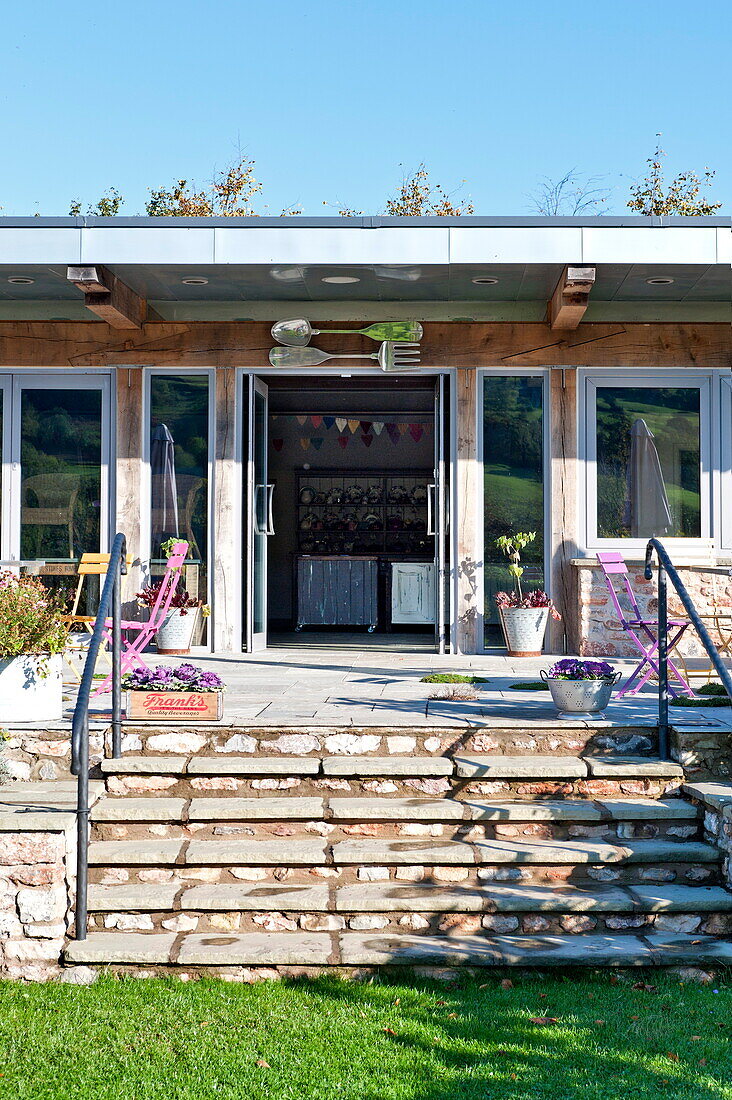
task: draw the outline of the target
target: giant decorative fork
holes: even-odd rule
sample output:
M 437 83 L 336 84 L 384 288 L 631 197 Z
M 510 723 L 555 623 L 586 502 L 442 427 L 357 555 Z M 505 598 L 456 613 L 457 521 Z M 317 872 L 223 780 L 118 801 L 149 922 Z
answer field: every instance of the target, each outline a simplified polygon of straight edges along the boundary
M 322 330 L 312 327 L 309 321 L 305 319 L 277 321 L 272 327 L 271 332 L 274 339 L 280 343 L 289 346 L 308 346 L 311 336 L 323 333 L 339 333 L 355 335 L 363 335 L 375 341 L 409 342 L 422 340 L 423 326 L 417 321 L 387 322 L 375 323 L 359 330 L 340 330 L 336 329 Z
M 280 347 L 272 348 L 269 354 L 269 362 L 274 366 L 292 368 L 315 367 L 331 359 L 363 359 L 376 360 L 384 372 L 417 369 L 420 363 L 419 354 L 419 344 L 413 343 L 383 341 L 377 352 L 371 354 L 343 353 L 328 353 L 313 347 Z

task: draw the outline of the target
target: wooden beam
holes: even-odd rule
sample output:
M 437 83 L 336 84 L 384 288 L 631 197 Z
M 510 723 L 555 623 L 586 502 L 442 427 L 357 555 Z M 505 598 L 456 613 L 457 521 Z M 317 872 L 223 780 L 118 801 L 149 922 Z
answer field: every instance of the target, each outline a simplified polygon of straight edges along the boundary
M 566 266 L 548 305 L 548 320 L 552 330 L 575 330 L 579 325 L 589 304 L 589 296 L 595 281 L 596 271 L 594 267 L 586 267 Z
M 139 619 L 139 608 L 134 597 L 142 585 L 141 558 L 143 551 L 141 540 L 141 521 L 143 497 L 142 489 L 143 419 L 143 369 L 131 368 L 119 368 L 116 374 L 117 426 L 116 431 L 116 515 L 115 530 L 125 533 L 127 541 L 127 552 L 133 556 L 133 562 L 123 586 L 124 617 L 128 619 Z
M 572 558 L 578 555 L 579 536 L 577 498 L 578 494 L 577 403 L 577 384 L 576 369 L 567 368 L 550 371 L 550 478 L 552 501 L 549 529 L 547 535 L 549 546 L 549 590 L 553 600 L 562 617 L 559 622 L 550 618 L 547 642 L 549 652 L 556 654 L 577 652 L 577 613 L 576 572 L 570 564 Z
M 237 507 L 242 500 L 241 464 L 236 462 L 237 440 L 237 412 L 236 408 L 237 372 L 233 367 L 217 371 L 215 382 L 215 407 L 216 415 L 215 438 L 214 489 L 215 493 L 212 574 L 213 607 L 211 625 L 213 646 L 217 652 L 240 652 L 242 647 L 242 523 Z
M 456 615 L 456 640 L 458 653 L 473 654 L 481 651 L 484 623 L 484 592 L 481 582 L 481 525 L 483 512 L 482 481 L 482 466 L 479 462 L 477 437 L 478 393 L 478 377 L 475 371 L 459 370 L 456 381 L 457 403 L 457 481 L 456 504 L 457 508 Z
M 123 329 L 141 329 L 147 314 L 147 302 L 105 267 L 101 266 L 67 267 L 67 279 L 84 292 L 86 307 L 112 328 Z

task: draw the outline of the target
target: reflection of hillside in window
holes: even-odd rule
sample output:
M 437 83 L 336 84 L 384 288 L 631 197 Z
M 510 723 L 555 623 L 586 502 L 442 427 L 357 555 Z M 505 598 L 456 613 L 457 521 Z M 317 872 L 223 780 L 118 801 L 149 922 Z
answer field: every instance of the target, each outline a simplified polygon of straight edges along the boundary
M 700 391 L 696 388 L 598 387 L 596 409 L 597 533 L 602 538 L 647 537 L 656 534 L 671 537 L 699 537 L 701 533 L 700 454 Z M 633 460 L 633 437 L 644 440 L 645 451 Z

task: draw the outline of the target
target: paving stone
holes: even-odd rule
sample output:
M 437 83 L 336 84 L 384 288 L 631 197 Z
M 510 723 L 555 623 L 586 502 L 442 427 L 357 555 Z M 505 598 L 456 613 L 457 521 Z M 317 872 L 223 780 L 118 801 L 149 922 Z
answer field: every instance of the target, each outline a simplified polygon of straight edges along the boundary
M 177 937 L 174 933 L 157 934 L 153 933 L 140 934 L 120 932 L 90 932 L 85 941 L 71 941 L 65 946 L 64 957 L 66 962 L 108 964 L 114 963 L 166 964 L 170 962 L 172 949 Z
M 470 799 L 462 803 L 466 808 L 466 819 L 476 821 L 512 822 L 569 822 L 600 823 L 603 815 L 597 805 L 589 800 L 549 800 L 483 801 Z
M 336 887 L 336 910 L 342 912 L 402 912 L 406 911 L 429 912 L 531 912 L 544 911 L 568 913 L 573 912 L 626 912 L 635 909 L 634 901 L 623 888 L 579 888 L 544 886 L 511 886 L 459 887 L 448 890 L 430 885 L 364 884 Z
M 450 864 L 473 864 L 477 861 L 471 845 L 457 841 L 438 841 L 430 837 L 421 841 L 413 839 L 395 840 L 346 840 L 336 843 L 333 847 L 333 860 L 336 865 L 369 864 L 413 864 L 439 865 Z
M 24 806 L 19 805 L 13 809 L 6 809 L 0 813 L 0 832 L 14 833 L 23 832 L 60 832 L 72 829 L 75 825 L 76 817 L 74 813 L 49 807 L 44 809 L 34 810 L 27 810 Z
M 106 758 L 101 760 L 100 765 L 101 770 L 106 774 L 124 775 L 129 774 L 162 775 L 182 775 L 185 771 L 187 757 L 181 756 L 167 756 L 123 756 L 119 758 Z
M 460 754 L 454 757 L 457 776 L 461 778 L 516 779 L 538 779 L 561 780 L 581 778 L 587 776 L 587 768 L 583 760 L 574 757 L 533 755 L 528 756 L 474 755 Z
M 128 883 L 119 885 L 108 885 L 90 884 L 88 890 L 88 906 L 90 911 L 113 912 L 130 911 L 134 912 L 147 911 L 164 911 L 172 909 L 179 886 L 175 884 Z
M 269 909 L 283 911 L 306 911 L 323 912 L 328 909 L 329 891 L 327 885 L 296 885 L 272 884 L 253 886 L 236 883 L 193 886 L 183 893 L 180 904 L 183 910 L 222 911 L 247 911 Z
M 406 776 L 411 777 L 432 777 L 451 776 L 453 772 L 453 762 L 445 757 L 352 757 L 327 757 L 323 759 L 323 774 L 327 776 L 336 776 L 359 777 L 363 776 L 394 777 Z
M 732 803 L 732 782 L 709 782 L 685 783 L 682 788 L 683 793 L 699 800 L 717 809 L 721 809 Z
M 157 839 L 153 840 L 95 841 L 89 845 L 89 863 L 95 865 L 105 865 L 120 866 L 144 864 L 175 864 L 184 846 L 184 842 L 179 839 Z
M 646 820 L 699 820 L 699 808 L 681 798 L 662 799 L 635 798 L 634 799 L 600 799 L 596 802 L 602 809 L 604 814 L 617 821 Z
M 464 814 L 463 803 L 452 801 L 447 799 L 411 798 L 354 798 L 338 797 L 330 799 L 330 809 L 333 820 L 354 821 L 380 821 L 447 822 L 462 821 Z
M 483 966 L 498 965 L 500 957 L 493 940 L 482 936 L 460 936 L 440 937 L 420 935 L 347 932 L 339 936 L 341 960 L 343 965 L 375 965 L 416 963 L 425 964 L 456 965 L 469 964 Z
M 700 912 L 725 912 L 732 911 L 732 893 L 721 887 L 695 887 L 680 885 L 664 885 L 660 886 L 633 884 L 626 887 L 636 902 L 636 908 L 648 912 L 672 911 L 689 913 Z
M 216 798 L 194 798 L 190 805 L 188 815 L 190 821 L 250 821 L 319 820 L 323 817 L 324 803 L 322 798 L 305 796 L 297 798 L 264 798 Z
M 478 855 L 478 861 L 485 864 L 504 863 L 527 864 L 585 864 L 622 862 L 627 858 L 625 847 L 599 840 L 552 841 L 536 838 L 527 841 L 507 840 L 478 840 L 473 842 Z
M 221 756 L 216 758 L 202 757 L 193 758 L 189 763 L 187 774 L 193 776 L 218 776 L 222 775 L 237 776 L 313 776 L 318 774 L 320 769 L 320 759 L 315 757 L 229 757 Z
M 276 935 L 264 933 L 251 933 L 239 935 L 218 935 L 214 933 L 193 934 L 185 936 L 182 942 L 178 959 L 179 965 L 324 965 L 330 962 L 333 949 L 330 935 L 326 933 L 292 933 L 284 932 Z
M 648 966 L 653 960 L 653 950 L 641 939 L 631 935 L 616 935 L 567 934 L 562 936 L 540 935 L 527 937 L 497 936 L 491 940 L 497 950 L 501 965 L 552 966 L 586 965 L 595 966 Z
M 648 759 L 643 757 L 622 757 L 608 756 L 598 757 L 586 756 L 584 759 L 590 776 L 594 778 L 664 778 L 683 777 L 683 770 L 681 766 L 673 762 Z
M 180 822 L 186 802 L 184 798 L 142 798 L 125 797 L 121 798 L 103 798 L 92 809 L 92 821 L 99 822 Z
M 651 934 L 645 937 L 653 952 L 653 962 L 659 965 L 671 965 L 686 964 L 697 965 L 702 962 L 728 966 L 732 965 L 732 940 L 722 940 L 712 936 L 694 935 Z
M 185 854 L 185 864 L 190 865 L 210 866 L 215 865 L 279 865 L 283 866 L 320 865 L 326 863 L 325 842 L 317 838 L 290 838 L 245 839 L 191 840 Z

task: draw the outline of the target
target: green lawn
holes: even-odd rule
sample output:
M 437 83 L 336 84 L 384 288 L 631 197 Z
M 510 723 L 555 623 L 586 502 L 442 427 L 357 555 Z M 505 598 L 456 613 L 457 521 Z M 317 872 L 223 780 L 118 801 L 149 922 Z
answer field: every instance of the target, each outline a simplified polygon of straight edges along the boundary
M 0 1095 L 20 1100 L 124 1098 L 128 1100 L 199 1098 L 391 1100 L 582 1098 L 732 1098 L 732 1056 L 728 1045 L 732 1021 L 732 986 L 720 982 L 715 989 L 648 972 L 615 978 L 600 972 L 576 977 L 512 977 L 513 987 L 503 988 L 501 976 L 486 974 L 484 981 L 356 984 L 327 978 L 306 982 L 265 982 L 252 986 L 214 981 L 104 979 L 90 986 L 0 984 Z

